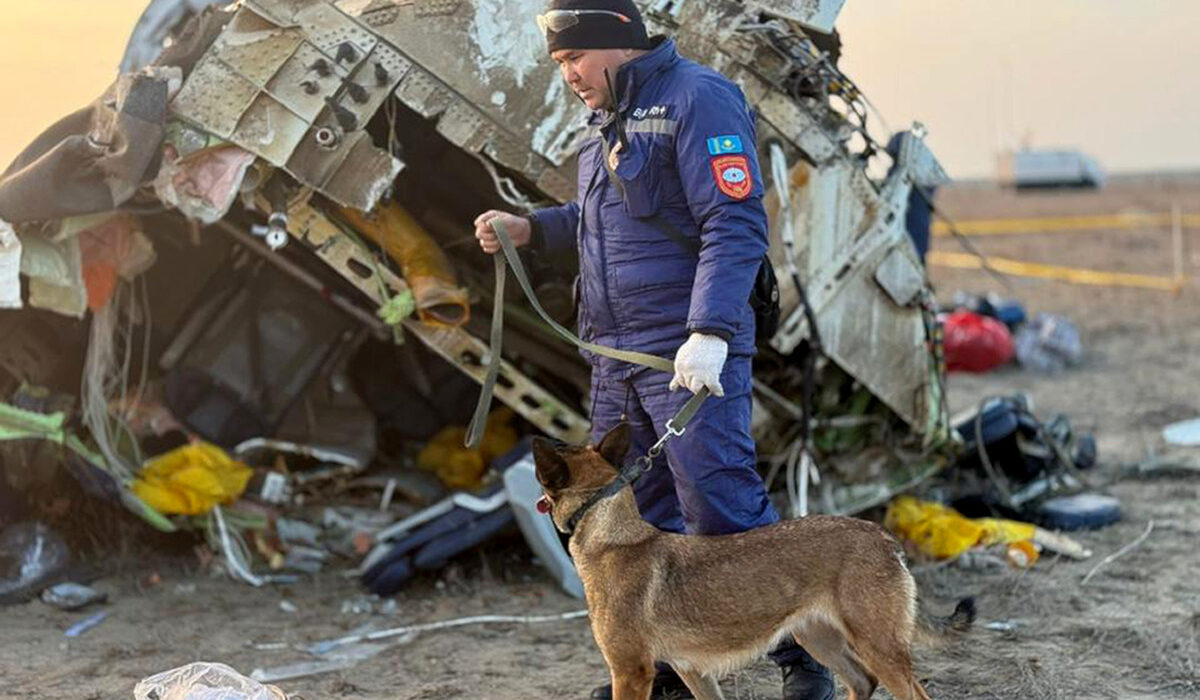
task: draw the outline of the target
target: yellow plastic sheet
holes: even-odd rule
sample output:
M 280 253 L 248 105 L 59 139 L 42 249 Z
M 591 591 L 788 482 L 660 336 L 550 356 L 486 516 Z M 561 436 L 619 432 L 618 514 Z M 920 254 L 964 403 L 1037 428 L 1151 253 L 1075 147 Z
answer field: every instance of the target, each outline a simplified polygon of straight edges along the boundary
M 924 555 L 937 559 L 954 558 L 975 547 L 1025 542 L 1034 539 L 1036 527 L 1031 524 L 1015 521 L 989 518 L 969 519 L 952 509 L 937 503 L 923 501 L 907 496 L 899 496 L 889 505 L 885 518 L 885 526 L 899 537 L 911 543 Z M 1036 550 L 1033 555 L 1026 554 L 1036 561 Z
M 491 462 L 511 450 L 519 440 L 516 430 L 511 424 L 515 414 L 509 408 L 501 407 L 492 412 L 488 418 L 483 439 L 478 449 L 464 448 L 466 428 L 459 426 L 449 426 L 438 433 L 419 453 L 417 463 L 421 468 L 434 472 L 447 487 L 462 490 L 475 490 L 481 486 L 484 473 Z
M 253 473 L 249 467 L 233 460 L 220 448 L 207 443 L 198 442 L 174 450 L 148 462 L 131 487 L 137 496 L 160 513 L 186 515 L 204 515 L 216 506 L 232 503 L 243 493 Z

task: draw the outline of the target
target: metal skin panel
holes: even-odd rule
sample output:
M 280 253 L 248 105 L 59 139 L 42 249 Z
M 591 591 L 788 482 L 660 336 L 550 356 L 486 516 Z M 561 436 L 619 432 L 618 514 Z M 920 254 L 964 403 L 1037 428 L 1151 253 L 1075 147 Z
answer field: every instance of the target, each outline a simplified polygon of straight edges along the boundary
M 921 269 L 911 242 L 904 229 L 904 212 L 911 186 L 906 169 L 895 169 L 878 195 L 860 170 L 845 162 L 840 162 L 815 170 L 803 163 L 794 167 L 789 185 L 798 249 L 807 253 L 798 260 L 827 355 L 867 387 L 918 432 L 923 431 L 931 413 L 940 410 L 929 398 L 930 367 L 921 308 L 897 303 L 877 280 L 878 270 L 905 267 L 910 272 Z M 793 287 L 779 265 L 784 323 L 771 345 L 780 352 L 789 354 L 809 333 Z M 923 273 L 915 291 L 911 274 L 903 275 L 908 287 L 899 294 L 916 297 L 925 289 Z M 773 235 L 778 239 L 781 221 L 773 221 Z M 892 259 L 904 255 L 904 264 Z
M 806 27 L 825 33 L 831 33 L 846 0 L 754 0 L 748 4 L 754 9 L 795 21 Z
M 544 0 L 483 0 L 445 4 L 436 12 L 429 12 L 425 2 L 396 2 L 389 8 L 376 0 L 339 0 L 337 7 L 348 14 L 372 23 L 395 14 L 396 20 L 372 28 L 455 94 L 454 100 L 473 105 L 494 125 L 504 125 L 509 137 L 561 166 L 572 154 L 551 149 L 566 124 L 586 110 L 572 100 L 546 53 L 545 44 L 533 18 L 545 8 Z
M 330 63 L 331 70 L 328 75 L 322 76 L 310 68 L 325 56 L 314 46 L 306 42 L 300 45 L 295 52 L 270 79 L 265 85 L 268 92 L 296 114 L 311 124 L 326 108 L 325 96 L 336 94 L 348 74 L 343 67 Z M 304 89 L 296 89 L 308 80 L 315 86 L 315 91 L 311 93 Z
M 356 115 L 360 123 L 366 124 L 382 106 L 412 67 L 412 61 L 380 41 L 348 78 L 349 82 L 360 87 L 361 91 L 357 99 L 352 94 L 347 100 L 344 96 L 339 102 Z
M 241 76 L 210 53 L 199 62 L 172 104 L 174 112 L 217 136 L 227 139 L 231 137 L 243 115 L 257 97 L 258 90 L 255 85 Z
M 370 138 L 363 131 L 352 135 L 353 141 L 346 145 L 347 156 L 320 188 L 331 198 L 363 211 L 371 209 L 391 187 L 402 166 L 400 162 L 372 144 Z
M 261 93 L 243 116 L 231 140 L 242 145 L 274 165 L 280 166 L 286 163 L 291 154 L 308 132 L 308 124 L 302 119 L 266 93 Z
M 875 271 L 875 280 L 896 304 L 902 306 L 912 306 L 919 302 L 922 293 L 927 287 L 924 273 L 919 264 L 898 247 L 892 250 Z
M 238 12 L 212 47 L 212 52 L 225 63 L 255 85 L 264 85 L 294 53 L 305 38 L 302 32 L 296 29 L 282 28 L 251 12 Z
M 310 41 L 321 51 L 348 69 L 352 69 L 363 62 L 379 41 L 373 31 L 347 16 L 327 2 L 318 2 L 296 13 L 295 20 L 302 28 Z M 355 48 L 353 54 L 347 53 L 344 58 L 339 55 L 347 42 Z
M 899 152 L 897 158 L 900 165 L 907 172 L 911 182 L 920 187 L 938 187 L 948 184 L 951 180 L 923 139 L 919 136 L 912 132 L 906 132 L 901 135 Z M 915 129 L 923 131 L 923 127 L 916 125 Z
M 371 30 L 322 0 L 274 0 L 244 4 L 189 78 L 172 106 L 176 115 L 238 145 L 288 172 L 341 204 L 370 211 L 389 188 L 403 164 L 371 143 L 364 127 L 412 67 L 410 60 L 382 43 Z

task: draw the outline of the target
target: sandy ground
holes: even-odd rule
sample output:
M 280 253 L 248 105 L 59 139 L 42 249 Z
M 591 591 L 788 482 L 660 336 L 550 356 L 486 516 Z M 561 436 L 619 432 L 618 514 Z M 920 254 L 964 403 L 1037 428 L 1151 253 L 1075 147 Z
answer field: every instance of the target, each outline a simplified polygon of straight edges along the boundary
M 951 645 L 919 652 L 918 671 L 934 698 L 1200 698 L 1200 479 L 1183 476 L 1115 480 L 1109 490 L 1123 501 L 1125 519 L 1119 525 L 1077 536 L 1097 554 L 1085 563 L 1045 558 L 1032 570 L 970 570 L 958 565 L 915 569 L 925 606 L 945 613 L 962 595 L 977 595 L 981 617 L 975 630 Z M 397 597 L 394 613 L 344 610 L 360 593 L 353 581 L 330 574 L 285 588 L 254 589 L 196 573 L 195 558 L 154 554 L 122 558 L 97 585 L 111 594 L 110 619 L 79 639 L 66 640 L 61 633 L 84 614 L 57 612 L 37 602 L 0 611 L 0 698 L 131 698 L 134 683 L 149 675 L 197 660 L 224 662 L 243 672 L 312 659 L 291 646 L 337 636 L 362 628 L 380 629 L 482 614 L 544 615 L 578 610 L 581 604 L 556 590 L 515 541 L 500 541 L 462 558 L 439 576 L 420 580 Z M 1034 398 L 1039 416 L 1066 411 L 1078 426 L 1098 433 L 1104 477 L 1162 447 L 1159 432 L 1171 421 L 1200 415 L 1200 307 L 1194 282 L 1180 296 L 1143 290 L 1071 286 L 1054 282 L 1012 280 L 1014 291 L 1030 310 L 1063 313 L 1080 325 L 1086 348 L 1083 366 L 1051 378 L 1008 368 L 985 376 L 954 376 L 949 383 L 953 407 L 970 407 L 987 395 L 1025 391 Z M 501 624 L 429 632 L 382 649 L 352 669 L 279 683 L 283 689 L 308 699 L 584 698 L 605 672 L 584 620 L 535 625 Z M 1019 197 L 971 187 L 943 192 L 939 203 L 959 219 L 1165 210 L 1173 200 L 1200 211 L 1200 183 L 1115 183 L 1101 194 L 1057 193 Z M 978 243 L 985 252 L 1003 257 L 1154 274 L 1170 273 L 1171 247 L 1165 230 L 992 237 Z M 778 671 L 764 661 L 726 680 L 726 693 L 735 698 L 778 698 Z M 938 292 L 1003 290 L 983 273 L 933 269 Z M 1152 520 L 1154 529 L 1141 545 L 1097 572 L 1085 586 L 1080 582 L 1104 557 L 1140 536 Z M 1200 232 L 1191 231 L 1190 251 L 1200 255 Z M 938 249 L 958 250 L 951 240 L 938 239 Z M 1006 632 L 986 628 L 1003 621 Z M 1200 274 L 1194 255 L 1188 268 Z M 274 642 L 285 648 L 256 649 Z

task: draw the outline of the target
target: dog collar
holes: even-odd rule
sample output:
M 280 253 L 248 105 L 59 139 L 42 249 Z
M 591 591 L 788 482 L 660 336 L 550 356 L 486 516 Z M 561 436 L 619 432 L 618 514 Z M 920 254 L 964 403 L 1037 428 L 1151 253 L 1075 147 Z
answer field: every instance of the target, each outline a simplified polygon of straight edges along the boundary
M 623 468 L 617 478 L 606 486 L 595 492 L 571 515 L 566 524 L 566 534 L 569 536 L 573 535 L 578 524 L 587 511 L 601 501 L 616 494 L 639 479 L 644 472 L 639 461 L 634 461 Z

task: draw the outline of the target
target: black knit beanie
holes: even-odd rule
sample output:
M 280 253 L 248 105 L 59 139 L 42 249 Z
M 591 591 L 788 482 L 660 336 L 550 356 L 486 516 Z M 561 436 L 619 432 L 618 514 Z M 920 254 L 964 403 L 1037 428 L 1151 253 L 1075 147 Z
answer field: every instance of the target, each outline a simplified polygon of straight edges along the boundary
M 583 14 L 578 16 L 578 23 L 566 28 L 559 32 L 549 31 L 546 36 L 549 52 L 565 49 L 598 49 L 613 48 L 650 49 L 651 45 L 640 11 L 632 0 L 552 0 L 547 10 L 603 10 L 618 13 L 628 18 L 628 23 L 613 15 L 601 14 Z

